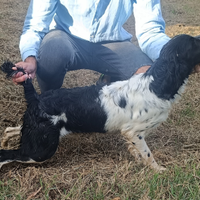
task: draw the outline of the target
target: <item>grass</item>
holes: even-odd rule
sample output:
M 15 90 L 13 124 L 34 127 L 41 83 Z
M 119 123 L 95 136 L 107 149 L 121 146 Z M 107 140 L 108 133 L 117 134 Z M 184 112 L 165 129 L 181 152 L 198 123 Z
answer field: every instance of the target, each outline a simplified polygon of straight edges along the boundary
M 10 199 L 14 197 L 16 199 L 21 199 L 21 195 L 16 193 L 19 189 L 19 184 L 18 184 L 19 182 L 18 181 L 14 179 L 10 179 L 10 180 L 4 182 L 4 180 L 0 181 L 0 199 L 5 200 L 3 199 L 7 199 L 11 198 Z
M 53 199 L 87 199 L 98 200 L 111 199 L 109 197 L 117 197 L 121 199 L 127 200 L 152 199 L 173 199 L 196 200 L 200 199 L 199 185 L 200 175 L 200 170 L 198 165 L 194 162 L 189 162 L 184 168 L 177 165 L 173 165 L 169 166 L 167 171 L 163 173 L 155 173 L 149 169 L 145 169 L 134 174 L 133 175 L 130 167 L 129 172 L 132 177 L 128 182 L 121 181 L 121 177 L 117 173 L 112 177 L 111 181 L 100 181 L 98 172 L 92 173 L 89 177 L 87 176 L 79 175 L 79 176 L 75 184 L 68 191 L 64 188 L 62 188 L 59 181 L 57 177 L 48 182 L 41 178 L 35 192 L 33 192 L 27 196 L 24 191 L 22 194 L 18 193 L 21 187 L 20 182 L 20 178 L 15 179 L 11 179 L 7 181 L 3 179 L 0 183 L 0 199 L 29 199 L 31 196 L 34 200 L 34 195 L 37 195 L 37 192 L 42 194 L 42 198 L 46 200 Z M 89 182 L 86 184 L 84 183 Z
M 149 194 L 150 199 L 161 199 L 159 198 L 168 199 L 198 199 L 200 198 L 199 187 L 199 169 L 193 164 L 189 165 L 188 164 L 184 170 L 183 168 L 178 166 L 174 166 L 174 169 L 171 169 L 170 172 L 171 173 L 159 174 L 154 175 L 152 179 L 149 182 L 150 191 Z M 162 197 L 164 196 L 165 198 Z

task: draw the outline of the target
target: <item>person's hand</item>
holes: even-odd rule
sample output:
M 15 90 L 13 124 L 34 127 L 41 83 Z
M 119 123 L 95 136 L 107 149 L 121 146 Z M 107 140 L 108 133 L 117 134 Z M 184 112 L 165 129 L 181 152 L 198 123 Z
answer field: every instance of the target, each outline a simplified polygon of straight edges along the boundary
M 143 66 L 139 68 L 135 73 L 136 74 L 144 73 L 151 67 L 149 66 Z
M 199 73 L 200 71 L 200 64 L 197 64 L 194 69 L 195 74 L 196 73 Z
M 23 68 L 26 74 L 21 73 L 23 72 L 18 72 L 17 74 L 12 77 L 12 79 L 15 84 L 19 84 L 25 81 L 29 78 L 35 78 L 37 67 L 37 62 L 35 57 L 29 57 L 27 58 L 26 58 L 24 62 L 19 62 L 15 64 L 16 67 L 13 67 L 13 70 L 17 70 L 17 67 L 19 68 Z

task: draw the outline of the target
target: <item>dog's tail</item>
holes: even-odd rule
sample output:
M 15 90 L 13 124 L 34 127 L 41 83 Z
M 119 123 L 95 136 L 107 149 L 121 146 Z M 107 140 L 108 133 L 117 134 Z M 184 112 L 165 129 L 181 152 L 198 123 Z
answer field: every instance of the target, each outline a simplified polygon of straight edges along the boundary
M 38 101 L 38 95 L 35 90 L 32 83 L 32 79 L 30 78 L 28 79 L 22 83 L 22 84 L 24 88 L 25 97 L 28 103 L 32 103 L 33 102 Z M 17 70 L 14 70 L 11 68 L 16 67 L 13 63 L 9 61 L 5 61 L 1 66 L 2 67 L 0 67 L 2 71 L 6 74 L 6 78 L 11 78 L 11 77 L 19 72 L 23 72 L 21 73 L 25 74 L 25 72 L 23 68 L 21 68 L 17 67 Z

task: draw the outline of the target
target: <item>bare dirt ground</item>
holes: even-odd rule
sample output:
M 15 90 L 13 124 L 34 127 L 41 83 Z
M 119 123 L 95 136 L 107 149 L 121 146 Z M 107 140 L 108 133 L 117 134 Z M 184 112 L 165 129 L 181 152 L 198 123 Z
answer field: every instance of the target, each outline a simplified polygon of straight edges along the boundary
M 111 199 L 115 197 L 119 197 L 119 199 L 141 199 L 145 195 L 145 191 L 139 192 L 135 187 L 143 184 L 142 180 L 150 170 L 135 162 L 134 158 L 128 153 L 126 145 L 118 133 L 110 134 L 103 134 L 96 133 L 92 134 L 81 134 L 71 135 L 65 138 L 61 143 L 55 156 L 47 162 L 40 165 L 32 164 L 25 164 L 13 163 L 3 167 L 0 171 L 0 192 L 9 185 L 10 181 L 13 183 L 5 194 L 5 199 Z M 200 137 L 200 127 L 199 123 L 200 119 L 200 87 L 199 74 L 193 74 L 190 78 L 186 91 L 182 99 L 173 109 L 168 120 L 153 133 L 147 140 L 148 145 L 153 152 L 156 160 L 170 169 L 169 173 L 173 173 L 173 168 L 175 165 L 184 167 L 193 160 L 199 161 Z M 9 59 L 14 62 L 20 61 L 20 56 L 18 48 L 19 39 L 29 1 L 23 0 L 12 1 L 10 0 L 0 0 L 0 62 L 2 63 L 5 59 Z M 200 35 L 200 17 L 199 0 L 162 0 L 162 4 L 163 14 L 166 21 L 166 33 L 171 37 L 183 33 L 194 35 Z M 24 100 L 22 87 L 13 85 L 13 83 L 5 79 L 5 77 L 0 71 L 0 136 L 6 127 L 11 126 L 16 126 L 22 124 L 22 118 L 26 105 Z M 67 74 L 63 86 L 67 88 L 93 84 L 98 80 L 99 74 L 88 70 L 80 70 Z M 134 35 L 134 20 L 132 16 L 125 25 L 125 28 Z M 135 183 L 128 195 L 118 184 L 128 187 L 127 184 L 131 183 L 134 178 Z M 102 192 L 103 198 L 98 198 L 91 195 L 91 188 L 94 188 L 94 193 Z M 170 194 L 163 194 L 164 199 L 168 198 Z M 11 147 L 17 141 L 11 141 L 10 146 Z M 134 36 L 132 42 L 137 43 Z M 35 86 L 39 92 L 36 81 Z

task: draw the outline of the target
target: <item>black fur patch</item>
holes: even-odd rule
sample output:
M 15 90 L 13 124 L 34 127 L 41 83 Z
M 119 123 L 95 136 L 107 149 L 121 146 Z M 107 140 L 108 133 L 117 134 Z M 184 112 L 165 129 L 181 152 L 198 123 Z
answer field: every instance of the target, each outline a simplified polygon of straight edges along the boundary
M 127 104 L 125 97 L 121 97 L 119 101 L 119 105 L 121 108 L 125 108 Z
M 12 68 L 16 66 L 12 63 L 13 62 L 7 61 L 3 63 L 0 68 L 1 68 L 1 69 L 5 74 L 6 72 L 6 78 L 9 78 L 16 74 L 16 73 L 21 72 L 24 74 L 26 73 L 24 72 L 23 68 L 17 68 L 17 70 L 13 70 Z
M 157 95 L 157 97 L 162 99 L 167 100 L 173 99 L 176 94 L 177 94 L 179 89 L 191 73 L 196 64 L 200 63 L 200 40 L 191 36 L 187 35 L 179 35 L 170 40 L 162 49 L 158 58 L 144 75 L 145 76 L 153 76 L 153 81 L 149 84 L 149 89 Z
M 60 115 L 63 113 L 65 113 L 67 119 L 67 123 L 65 125 L 65 129 L 74 132 L 105 132 L 104 128 L 106 120 L 107 120 L 107 116 L 105 112 L 102 108 L 99 102 L 95 100 L 99 97 L 99 91 L 101 90 L 101 86 L 97 86 L 93 85 L 94 86 L 80 87 L 70 89 L 60 88 L 62 89 L 48 91 L 40 95 L 39 98 L 40 103 L 39 104 L 40 108 L 45 111 L 49 115 Z
M 76 132 L 105 132 L 105 123 L 107 119 L 107 116 L 99 101 L 97 100 L 99 97 L 99 93 L 103 86 L 96 86 L 82 87 L 70 89 L 63 89 L 53 90 L 45 92 L 40 95 L 37 94 L 30 79 L 26 79 L 28 80 L 22 84 L 24 88 L 25 97 L 27 101 L 27 108 L 23 118 L 22 135 L 20 143 L 21 145 L 19 150 L 0 150 L 0 162 L 9 161 L 28 161 L 32 159 L 37 162 L 41 162 L 46 160 L 53 156 L 57 149 L 60 135 L 60 129 L 64 127 L 67 131 Z M 14 66 L 11 62 L 5 62 L 1 68 L 7 75 L 7 77 L 12 76 L 16 71 L 11 68 Z M 59 117 L 64 114 L 66 116 L 66 120 L 59 119 Z M 58 122 L 56 121 L 51 120 L 58 117 Z

